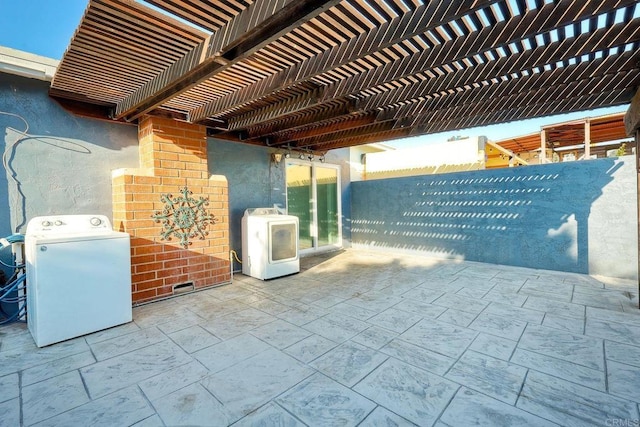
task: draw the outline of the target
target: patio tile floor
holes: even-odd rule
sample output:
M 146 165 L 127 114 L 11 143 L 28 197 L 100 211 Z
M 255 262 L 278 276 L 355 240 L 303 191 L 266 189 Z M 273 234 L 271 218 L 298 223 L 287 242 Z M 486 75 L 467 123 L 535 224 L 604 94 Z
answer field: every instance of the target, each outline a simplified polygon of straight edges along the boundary
M 123 425 L 283 426 L 472 425 L 637 425 L 640 419 L 640 313 L 635 282 L 532 269 L 351 250 L 302 259 L 302 273 L 265 282 L 237 274 L 232 285 L 214 288 L 134 308 L 134 322 L 37 350 L 24 323 L 0 327 L 0 427 L 27 426 Z

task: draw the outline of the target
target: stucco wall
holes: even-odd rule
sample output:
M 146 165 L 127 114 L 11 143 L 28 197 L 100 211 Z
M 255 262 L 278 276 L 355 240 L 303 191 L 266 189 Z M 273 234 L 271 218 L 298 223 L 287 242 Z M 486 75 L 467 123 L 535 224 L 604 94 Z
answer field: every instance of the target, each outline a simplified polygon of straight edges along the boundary
M 247 208 L 278 206 L 284 209 L 286 201 L 284 182 L 284 165 L 275 166 L 271 163 L 269 152 L 262 147 L 225 141 L 208 138 L 208 161 L 210 172 L 214 174 L 223 175 L 227 177 L 229 195 L 230 238 L 230 248 L 236 251 L 240 260 L 242 255 L 241 224 L 242 216 Z M 235 263 L 234 270 L 240 270 L 239 264 Z
M 352 243 L 356 247 L 409 251 L 444 257 L 510 265 L 594 274 L 633 279 L 637 277 L 637 245 L 636 178 L 633 156 L 618 158 L 504 169 L 366 181 L 352 183 Z
M 111 171 L 115 169 L 139 167 L 137 126 L 79 117 L 64 110 L 47 94 L 49 83 L 0 73 L 0 111 L 18 115 L 29 123 L 28 137 L 23 138 L 19 131 L 24 131 L 24 124 L 19 118 L 0 114 L 0 125 L 10 170 L 5 174 L 0 174 L 0 234 L 4 236 L 16 231 L 25 233 L 28 220 L 38 215 L 98 213 L 112 217 L 112 200 Z M 241 255 L 241 219 L 245 208 L 276 205 L 285 208 L 286 196 L 284 163 L 275 166 L 270 160 L 270 151 L 266 148 L 218 140 L 210 138 L 208 142 L 208 157 L 210 173 L 228 176 L 230 204 L 231 247 Z M 341 164 L 343 227 L 343 237 L 346 244 L 349 240 L 350 208 L 348 150 L 337 150 L 327 154 L 327 163 Z M 15 175 L 17 183 L 9 177 Z
M 242 252 L 241 222 L 244 211 L 248 208 L 276 206 L 285 209 L 286 203 L 285 160 L 278 164 L 271 161 L 271 152 L 274 150 L 263 147 L 225 141 L 209 137 L 208 144 L 208 160 L 211 173 L 223 175 L 227 177 L 229 188 L 230 229 L 231 239 L 231 249 L 236 251 L 240 260 Z M 342 193 L 343 237 L 343 244 L 347 247 L 350 237 L 350 198 L 348 150 L 336 150 L 327 154 L 325 162 L 340 165 Z M 236 271 L 241 269 L 239 264 L 235 263 L 234 267 Z
M 0 128 L 10 170 L 0 176 L 0 233 L 25 232 L 27 222 L 34 216 L 54 214 L 80 214 L 97 213 L 112 216 L 111 169 L 138 167 L 137 126 L 78 117 L 63 109 L 47 95 L 49 83 L 0 73 L 0 111 L 19 115 L 25 119 L 29 126 L 27 138 L 20 134 L 24 129 L 24 123 L 18 118 L 0 114 Z M 14 174 L 17 183 L 10 178 L 10 174 Z

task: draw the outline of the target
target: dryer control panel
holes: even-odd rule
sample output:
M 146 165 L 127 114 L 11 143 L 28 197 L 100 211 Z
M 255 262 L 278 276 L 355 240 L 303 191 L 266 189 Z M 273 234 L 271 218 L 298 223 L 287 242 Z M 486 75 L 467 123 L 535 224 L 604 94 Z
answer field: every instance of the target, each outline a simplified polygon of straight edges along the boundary
M 281 215 L 282 213 L 276 208 L 250 208 L 245 210 L 245 216 L 267 215 Z

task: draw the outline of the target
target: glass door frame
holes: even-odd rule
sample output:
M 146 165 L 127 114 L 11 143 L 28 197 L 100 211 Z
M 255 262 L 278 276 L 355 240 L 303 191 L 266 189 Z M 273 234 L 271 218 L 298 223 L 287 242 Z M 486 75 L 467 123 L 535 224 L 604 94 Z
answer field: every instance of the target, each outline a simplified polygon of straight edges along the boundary
M 287 212 L 289 207 L 287 183 L 286 176 L 288 164 L 303 166 L 309 166 L 311 169 L 311 207 L 312 221 L 311 225 L 312 241 L 312 248 L 300 249 L 300 254 L 304 255 L 308 254 L 319 253 L 339 249 L 343 247 L 342 217 L 342 206 L 341 193 L 342 195 L 340 166 L 331 164 L 310 162 L 309 161 L 293 159 L 286 159 L 285 164 L 285 193 Z M 318 203 L 317 196 L 317 179 L 316 168 L 325 168 L 334 169 L 336 173 L 337 222 L 338 232 L 337 243 L 325 245 L 320 247 L 318 245 L 318 216 L 317 207 Z

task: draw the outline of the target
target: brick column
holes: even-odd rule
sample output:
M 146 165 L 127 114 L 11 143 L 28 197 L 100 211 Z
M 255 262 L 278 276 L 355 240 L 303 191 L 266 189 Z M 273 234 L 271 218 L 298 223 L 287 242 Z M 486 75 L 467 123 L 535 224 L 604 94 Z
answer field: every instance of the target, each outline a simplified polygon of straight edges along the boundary
M 143 302 L 172 295 L 174 286 L 192 283 L 197 288 L 226 283 L 230 280 L 229 246 L 228 186 L 225 176 L 208 176 L 206 131 L 205 127 L 162 118 L 148 116 L 140 120 L 138 131 L 141 169 L 122 169 L 112 172 L 114 229 L 131 234 L 132 292 L 134 302 Z M 202 239 L 195 237 L 189 238 L 189 246 L 185 249 L 180 243 L 180 238 L 174 235 L 170 241 L 162 239 L 163 226 L 152 217 L 155 213 L 164 209 L 167 204 L 160 199 L 165 193 L 179 198 L 184 187 L 191 191 L 193 199 L 208 198 L 209 202 L 205 207 L 206 213 L 214 216 L 216 222 L 205 229 L 209 233 Z

